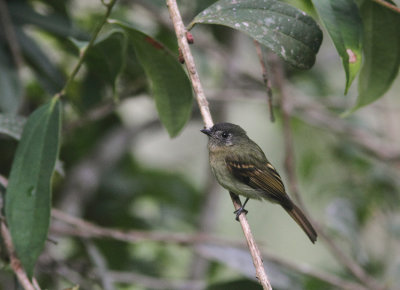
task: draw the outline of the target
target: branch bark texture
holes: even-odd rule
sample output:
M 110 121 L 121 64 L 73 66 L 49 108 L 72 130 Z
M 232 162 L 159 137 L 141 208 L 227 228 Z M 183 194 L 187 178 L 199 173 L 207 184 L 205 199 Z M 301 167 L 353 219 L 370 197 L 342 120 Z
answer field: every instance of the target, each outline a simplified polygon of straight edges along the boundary
M 177 36 L 178 44 L 183 56 L 196 97 L 197 102 L 206 128 L 209 128 L 213 126 L 213 122 L 206 97 L 204 93 L 191 51 L 188 44 L 186 34 L 186 30 L 181 17 L 178 6 L 175 0 L 166 0 L 167 5 L 171 19 L 173 23 L 175 32 Z M 239 220 L 248 244 L 255 268 L 257 277 L 260 283 L 263 287 L 263 289 L 272 289 L 264 268 L 260 252 L 258 249 L 245 215 L 240 215 Z M 232 201 L 236 209 L 241 206 L 239 198 L 235 195 L 231 194 Z

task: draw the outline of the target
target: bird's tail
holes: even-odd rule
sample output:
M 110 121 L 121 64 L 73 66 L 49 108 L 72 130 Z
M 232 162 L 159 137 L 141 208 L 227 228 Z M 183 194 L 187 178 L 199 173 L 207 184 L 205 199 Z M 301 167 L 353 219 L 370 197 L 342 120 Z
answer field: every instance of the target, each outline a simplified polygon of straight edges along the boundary
M 317 239 L 317 234 L 315 230 L 312 225 L 301 210 L 296 205 L 292 203 L 292 204 L 291 208 L 285 208 L 288 213 L 296 222 L 302 229 L 307 235 L 313 244 Z

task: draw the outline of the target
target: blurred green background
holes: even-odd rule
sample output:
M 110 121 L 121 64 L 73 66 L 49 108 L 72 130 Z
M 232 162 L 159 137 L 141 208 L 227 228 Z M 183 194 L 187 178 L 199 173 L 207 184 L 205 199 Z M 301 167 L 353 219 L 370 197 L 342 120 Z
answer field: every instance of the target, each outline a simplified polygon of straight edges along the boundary
M 171 139 L 161 124 L 143 71 L 129 45 L 125 48 L 130 57 L 118 61 L 118 39 L 101 47 L 101 54 L 93 53 L 69 89 L 64 104 L 64 120 L 60 158 L 63 164 L 63 174 L 57 173 L 54 179 L 53 206 L 63 212 L 107 228 L 141 231 L 164 235 L 159 240 L 150 235 L 131 242 L 119 241 L 113 238 L 91 238 L 57 218 L 53 219 L 48 241 L 36 267 L 36 276 L 43 289 L 64 289 L 79 284 L 82 289 L 260 289 L 239 223 L 234 219 L 232 202 L 227 192 L 213 180 L 208 164 L 207 139 L 200 131 L 203 124 L 195 102 L 190 121 L 178 136 Z M 265 51 L 265 56 L 285 69 L 283 84 L 290 109 L 296 172 L 299 184 L 299 190 L 310 215 L 346 256 L 363 268 L 368 275 L 389 289 L 398 289 L 400 273 L 400 210 L 399 206 L 400 134 L 400 85 L 398 78 L 383 98 L 345 118 L 339 116 L 356 104 L 357 84 L 353 85 L 344 97 L 345 76 L 340 59 L 326 31 L 324 39 L 314 67 L 307 71 L 299 71 L 285 65 Z M 17 35 L 22 62 L 18 68 L 12 65 L 4 38 L 0 48 L 1 74 L 0 98 L 3 113 L 16 112 L 24 116 L 61 89 L 77 58 L 78 53 L 72 42 L 87 41 L 104 13 L 101 1 L 0 1 L 6 3 Z M 215 123 L 225 121 L 241 125 L 252 139 L 257 142 L 280 173 L 288 189 L 288 177 L 284 166 L 285 146 L 280 98 L 281 93 L 271 72 L 276 122 L 271 122 L 261 70 L 253 42 L 248 36 L 223 26 L 198 26 L 191 30 L 196 43 L 191 46 Z M 317 271 L 351 282 L 360 283 L 321 239 L 313 246 L 300 229 L 280 207 L 266 202 L 250 201 L 247 207 L 249 222 L 261 249 L 266 252 L 264 261 L 274 289 L 337 289 L 341 288 L 315 276 Z M 176 40 L 164 1 L 120 0 L 112 12 L 111 18 L 125 21 L 160 41 L 177 54 Z M 0 174 L 8 177 L 17 140 L 0 134 Z M 179 1 L 185 24 L 213 1 Z M 18 289 L 7 261 L 3 259 L 0 280 L 0 289 Z M 117 61 L 125 62 L 115 85 L 107 74 Z M 311 2 L 296 0 L 289 3 L 307 11 L 316 19 Z M 17 95 L 19 99 L 4 98 L 8 93 Z M 100 62 L 105 59 L 112 64 L 109 68 Z M 289 261 L 299 268 L 286 266 L 284 261 Z M 114 102 L 114 90 L 120 101 Z M 112 30 L 106 28 L 102 36 Z M 182 242 L 180 234 L 188 240 Z

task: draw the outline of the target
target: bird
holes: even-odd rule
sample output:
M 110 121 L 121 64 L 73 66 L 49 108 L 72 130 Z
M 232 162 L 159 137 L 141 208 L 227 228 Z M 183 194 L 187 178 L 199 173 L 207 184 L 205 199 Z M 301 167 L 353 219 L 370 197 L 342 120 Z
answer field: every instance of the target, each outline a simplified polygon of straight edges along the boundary
M 261 148 L 252 140 L 248 137 L 246 131 L 238 125 L 230 123 L 218 123 L 209 128 L 205 128 L 200 131 L 208 136 L 208 141 L 209 161 L 212 172 L 220 185 L 229 191 L 237 195 L 244 196 L 246 199 L 242 207 L 234 212 L 237 221 L 241 213 L 249 213 L 244 208 L 247 203 L 250 199 L 264 200 L 281 205 L 286 212 L 290 215 L 306 234 L 313 244 L 317 239 L 317 234 L 311 223 L 307 218 L 299 207 L 294 203 L 286 192 L 285 187 L 279 174 L 275 168 L 268 160 Z

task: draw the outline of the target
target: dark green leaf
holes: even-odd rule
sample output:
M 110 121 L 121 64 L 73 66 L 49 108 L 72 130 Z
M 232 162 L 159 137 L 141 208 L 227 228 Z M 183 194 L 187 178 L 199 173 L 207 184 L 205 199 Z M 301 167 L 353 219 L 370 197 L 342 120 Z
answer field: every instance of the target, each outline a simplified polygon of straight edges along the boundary
M 172 55 L 162 44 L 145 34 L 125 24 L 118 22 L 114 22 L 127 30 L 129 37 L 129 41 L 134 47 L 139 61 L 142 65 L 151 84 L 152 92 L 156 102 L 158 113 L 163 124 L 166 128 L 170 136 L 173 137 L 177 135 L 189 119 L 191 113 L 193 100 L 192 93 L 192 89 L 188 78 L 181 65 L 178 61 L 176 56 Z
M 11 55 L 6 53 L 0 45 L 0 110 L 4 112 L 10 113 L 14 113 L 18 110 L 21 98 L 23 91 L 18 75 L 16 66 L 12 63 L 12 59 Z
M 69 91 L 70 99 L 74 100 L 76 106 L 83 111 L 85 111 L 99 104 L 105 96 L 109 95 L 107 88 L 112 88 L 111 89 L 115 98 L 116 96 L 116 82 L 122 71 L 125 65 L 126 59 L 126 39 L 125 32 L 121 29 L 114 29 L 102 35 L 97 39 L 92 47 L 88 52 L 85 61 L 87 71 L 83 79 L 81 91 L 78 99 L 75 92 Z M 79 55 L 86 49 L 88 42 L 70 38 L 71 43 L 78 49 Z
M 400 39 L 399 35 L 400 19 L 400 15 L 372 1 L 364 1 L 361 9 L 361 13 L 364 24 L 364 61 L 361 70 L 359 80 L 358 93 L 359 93 L 355 107 L 351 110 L 352 112 L 359 108 L 371 103 L 379 98 L 389 89 L 399 70 L 400 60 Z
M 218 24 L 227 26 L 241 31 L 246 33 L 276 53 L 293 66 L 302 69 L 308 69 L 314 64 L 316 55 L 322 41 L 322 32 L 314 20 L 303 12 L 285 3 L 274 0 L 220 0 L 196 16 L 189 26 L 190 28 L 197 23 L 210 24 Z
M 99 83 L 99 87 L 104 83 L 108 84 L 112 89 L 115 95 L 115 88 L 116 80 L 124 65 L 125 61 L 125 56 L 126 44 L 124 31 L 120 30 L 112 30 L 98 38 L 93 46 L 89 51 L 86 57 L 85 62 L 90 72 Z
M 23 131 L 21 139 L 17 149 L 11 170 L 7 191 L 5 208 L 7 221 L 15 248 L 17 254 L 29 276 L 32 276 L 34 265 L 44 246 L 47 236 L 50 218 L 51 200 L 51 179 L 54 169 L 59 149 L 59 145 L 61 121 L 61 105 L 59 99 L 55 98 L 50 102 L 42 106 L 34 112 L 28 119 Z
M 345 93 L 347 93 L 348 89 L 358 72 L 360 68 L 362 60 L 362 22 L 357 5 L 353 0 L 312 0 L 320 17 L 332 39 L 335 46 L 342 60 L 346 75 L 346 80 Z

